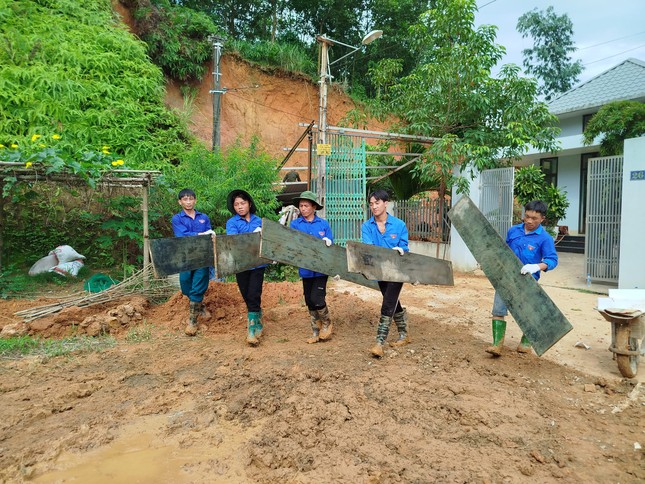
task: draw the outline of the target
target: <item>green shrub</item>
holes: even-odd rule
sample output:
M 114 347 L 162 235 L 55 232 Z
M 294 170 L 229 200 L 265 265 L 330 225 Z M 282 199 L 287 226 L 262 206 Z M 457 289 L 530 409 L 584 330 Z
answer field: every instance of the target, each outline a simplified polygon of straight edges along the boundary
M 546 184 L 545 175 L 537 165 L 530 165 L 519 169 L 515 171 L 514 194 L 519 203 L 522 207 L 531 201 L 536 200 L 543 200 L 548 206 L 544 224 L 545 227 L 552 227 L 556 226 L 559 220 L 563 219 L 566 215 L 566 211 L 570 203 L 566 196 L 566 192 L 551 184 Z
M 312 79 L 318 79 L 317 67 L 310 53 L 301 46 L 293 44 L 276 42 L 253 42 L 238 40 L 232 40 L 226 42 L 226 49 L 234 52 L 244 59 L 264 66 L 278 68 L 284 71 L 304 74 Z
M 136 27 L 141 38 L 146 42 L 148 53 L 153 62 L 163 70 L 166 75 L 181 81 L 201 80 L 206 69 L 205 62 L 212 57 L 212 44 L 207 37 L 217 32 L 216 26 L 206 14 L 181 6 L 173 5 L 167 0 L 131 0 L 122 2 L 133 7 Z

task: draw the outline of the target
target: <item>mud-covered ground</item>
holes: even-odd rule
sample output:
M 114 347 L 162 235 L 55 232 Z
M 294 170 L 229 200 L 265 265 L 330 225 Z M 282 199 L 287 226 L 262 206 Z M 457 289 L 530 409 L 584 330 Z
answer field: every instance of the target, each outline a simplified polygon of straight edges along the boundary
M 510 322 L 505 355 L 495 360 L 482 350 L 488 344 L 492 288 L 484 276 L 456 275 L 455 287 L 404 286 L 401 300 L 409 310 L 413 343 L 376 361 L 368 353 L 376 332 L 380 295 L 356 285 L 331 282 L 327 300 L 337 329 L 331 342 L 306 345 L 309 325 L 299 283 L 266 283 L 263 304 L 266 329 L 259 348 L 245 346 L 245 316 L 236 284 L 211 283 L 205 300 L 214 317 L 194 339 L 182 334 L 188 302 L 177 294 L 163 305 L 150 306 L 138 297 L 103 306 L 71 310 L 32 322 L 34 334 L 60 336 L 89 318 L 108 316 L 119 343 L 106 351 L 51 358 L 33 357 L 0 361 L 0 480 L 7 482 L 391 482 L 644 482 L 645 471 L 645 396 L 639 379 L 622 380 L 608 350 L 610 326 L 592 310 L 597 296 L 552 286 L 545 289 L 576 328 L 542 357 L 515 353 L 520 331 Z M 16 321 L 13 312 L 45 301 L 0 301 L 0 326 Z M 124 338 L 129 328 L 144 324 L 153 329 L 151 340 L 134 344 Z M 591 349 L 573 346 L 582 339 Z

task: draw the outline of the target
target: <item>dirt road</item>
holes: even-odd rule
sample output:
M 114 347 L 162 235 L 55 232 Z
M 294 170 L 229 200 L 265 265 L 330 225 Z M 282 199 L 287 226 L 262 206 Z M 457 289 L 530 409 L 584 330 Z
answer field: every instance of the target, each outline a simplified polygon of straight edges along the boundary
M 120 333 L 118 346 L 103 352 L 48 359 L 34 357 L 0 362 L 0 480 L 7 482 L 373 482 L 643 482 L 645 475 L 645 424 L 645 393 L 639 382 L 622 380 L 608 350 L 609 326 L 593 309 L 596 295 L 555 287 L 546 289 L 576 329 L 542 357 L 515 353 L 520 331 L 510 323 L 506 355 L 495 360 L 483 351 L 489 338 L 489 314 L 493 291 L 485 276 L 457 274 L 455 288 L 405 285 L 401 301 L 410 311 L 413 343 L 376 361 L 367 354 L 375 335 L 380 297 L 375 292 L 345 283 L 331 283 L 328 301 L 337 329 L 331 342 L 307 345 L 308 323 L 299 283 L 265 283 L 264 309 L 267 330 L 259 348 L 246 347 L 242 304 L 235 284 L 212 283 L 205 301 L 215 316 L 195 339 L 181 334 L 188 303 L 177 295 L 161 306 L 141 308 L 143 321 L 153 326 L 151 341 L 130 345 Z M 67 323 L 111 308 L 103 307 L 75 311 L 57 320 L 59 331 L 65 331 Z M 0 313 L 7 315 L 29 302 L 0 302 Z M 573 347 L 577 339 L 585 339 L 591 350 Z M 42 331 L 53 331 L 54 323 L 40 320 Z

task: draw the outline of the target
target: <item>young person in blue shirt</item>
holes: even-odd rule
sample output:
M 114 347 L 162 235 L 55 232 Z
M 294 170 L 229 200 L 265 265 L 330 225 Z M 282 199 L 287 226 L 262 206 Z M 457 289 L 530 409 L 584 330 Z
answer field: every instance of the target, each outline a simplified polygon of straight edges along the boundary
M 321 341 L 325 341 L 330 339 L 333 331 L 333 327 L 326 302 L 326 288 L 328 280 L 328 275 L 300 268 L 299 273 L 302 279 L 304 297 L 311 319 L 312 336 L 306 342 L 311 344 Z M 310 191 L 305 191 L 298 198 L 294 199 L 294 204 L 298 206 L 301 215 L 290 223 L 290 227 L 323 240 L 328 248 L 333 244 L 333 237 L 331 229 L 327 221 L 317 216 L 314 211 L 324 208 L 317 201 L 317 195 Z
M 525 204 L 523 223 L 513 226 L 507 231 L 506 242 L 523 264 L 521 274 L 530 274 L 538 281 L 542 271 L 552 270 L 558 265 L 558 259 L 553 238 L 541 225 L 545 218 L 547 206 L 543 201 L 537 200 Z M 503 348 L 506 326 L 505 317 L 508 313 L 507 306 L 497 292 L 495 292 L 492 313 L 492 322 L 493 344 L 485 350 L 495 356 L 500 356 Z M 523 334 L 516 351 L 527 354 L 531 349 L 531 345 Z
M 200 316 L 207 321 L 212 316 L 203 303 L 203 299 L 209 283 L 209 267 L 189 271 L 181 272 L 179 276 L 181 292 L 189 298 L 189 319 L 184 332 L 190 336 L 196 335 L 198 330 L 197 318 Z M 178 195 L 178 203 L 182 207 L 182 211 L 174 215 L 171 220 L 174 236 L 179 237 L 214 234 L 209 217 L 195 209 L 196 201 L 196 196 L 194 191 L 190 189 L 182 189 Z
M 369 206 L 373 216 L 362 225 L 362 239 L 363 243 L 394 249 L 402 256 L 409 251 L 408 242 L 408 229 L 403 221 L 387 213 L 387 203 L 389 199 L 388 193 L 383 190 L 376 190 L 369 195 Z M 371 349 L 372 356 L 382 357 L 384 353 L 383 346 L 388 335 L 390 325 L 394 319 L 399 334 L 398 341 L 389 344 L 394 347 L 409 344 L 407 311 L 400 305 L 399 297 L 404 283 L 397 282 L 377 281 L 383 297 L 381 308 L 381 314 L 377 330 L 376 343 Z
M 247 336 L 246 340 L 248 344 L 254 346 L 258 344 L 263 331 L 261 301 L 264 276 L 266 265 L 262 265 L 236 274 L 236 281 L 247 308 Z M 226 233 L 230 235 L 257 232 L 261 232 L 262 222 L 261 218 L 256 215 L 256 207 L 252 198 L 246 191 L 238 189 L 230 192 L 227 198 L 227 207 L 233 215 L 226 223 Z

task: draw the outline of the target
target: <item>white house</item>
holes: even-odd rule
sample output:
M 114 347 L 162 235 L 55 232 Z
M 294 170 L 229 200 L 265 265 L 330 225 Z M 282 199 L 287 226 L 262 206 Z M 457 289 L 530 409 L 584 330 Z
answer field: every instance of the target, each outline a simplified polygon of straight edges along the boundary
M 598 156 L 599 144 L 584 146 L 582 134 L 587 122 L 601 107 L 613 101 L 626 100 L 645 102 L 645 62 L 630 58 L 559 96 L 549 103 L 550 111 L 558 117 L 561 130 L 559 138 L 561 150 L 556 153 L 530 152 L 518 163 L 519 167 L 537 163 L 547 175 L 547 179 L 566 192 L 570 203 L 565 220 L 560 220 L 560 225 L 567 225 L 571 234 L 585 234 L 587 164 L 589 159 Z

